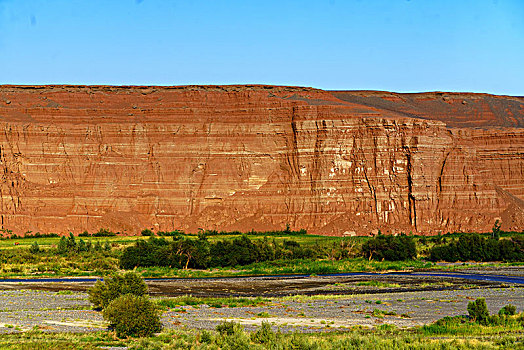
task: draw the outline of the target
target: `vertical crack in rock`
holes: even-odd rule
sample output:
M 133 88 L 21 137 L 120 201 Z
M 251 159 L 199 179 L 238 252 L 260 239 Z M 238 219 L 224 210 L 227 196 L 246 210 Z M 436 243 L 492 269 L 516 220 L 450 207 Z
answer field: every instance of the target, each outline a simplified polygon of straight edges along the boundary
M 437 199 L 436 208 L 437 212 L 441 210 L 440 205 L 443 189 L 442 183 L 442 179 L 444 175 L 446 164 L 448 160 L 450 153 L 454 150 L 454 146 L 446 152 L 441 164 L 440 169 L 437 180 L 437 188 L 436 201 Z
M 299 147 L 298 143 L 299 133 L 297 123 L 297 119 L 299 112 L 298 106 L 292 106 L 291 111 L 291 117 L 290 121 L 291 135 L 284 135 L 286 145 L 285 156 L 289 181 L 285 184 L 286 194 L 284 199 L 285 211 L 285 223 L 289 225 L 291 217 L 295 223 L 296 221 L 296 214 L 295 209 L 297 197 L 300 193 L 301 188 L 300 169 L 299 171 L 300 159 Z M 291 141 L 289 141 L 289 136 L 291 137 Z
M 374 207 L 372 207 L 372 214 L 374 211 L 377 220 L 378 220 L 377 203 L 377 199 L 375 189 L 376 188 L 372 185 L 367 173 L 367 169 L 365 161 L 363 164 L 363 171 L 365 178 L 367 184 L 373 199 L 374 203 Z
M 442 179 L 444 172 L 445 167 L 448 157 L 451 152 L 451 150 L 447 152 L 446 153 L 442 162 L 442 165 L 441 165 L 438 177 L 438 197 L 436 198 L 439 198 L 441 193 L 442 193 Z
M 299 166 L 299 161 L 298 138 L 297 123 L 296 121 L 297 107 L 292 108 L 291 124 L 292 136 L 291 134 L 292 139 L 291 156 L 289 160 L 290 169 L 291 169 L 293 177 L 294 177 L 298 183 L 300 181 Z
M 416 202 L 415 197 L 413 191 L 413 163 L 411 151 L 409 147 L 404 148 L 406 152 L 407 170 L 408 196 L 409 214 L 409 219 L 412 226 L 417 230 L 417 221 Z
M 327 135 L 327 129 L 325 120 L 321 121 L 315 121 L 316 131 L 316 135 L 314 148 L 313 152 L 312 169 L 310 173 L 310 186 L 311 192 L 313 199 L 313 211 L 317 216 L 323 210 L 321 205 L 322 201 L 321 197 L 322 195 L 322 167 L 323 149 L 323 145 Z
M 8 129 L 7 124 L 4 128 L 4 136 L 9 149 L 9 153 L 12 158 L 11 161 L 3 157 L 2 162 L 4 166 L 3 178 L 3 182 L 11 199 L 12 209 L 13 213 L 17 213 L 21 207 L 22 204 L 19 190 L 20 176 L 20 159 L 23 155 L 19 148 L 19 144 L 16 140 L 20 139 L 20 134 L 18 131 L 14 132 L 10 126 Z M 4 208 L 3 193 L 2 194 L 2 209 Z M 4 157 L 5 153 L 6 152 L 1 152 Z

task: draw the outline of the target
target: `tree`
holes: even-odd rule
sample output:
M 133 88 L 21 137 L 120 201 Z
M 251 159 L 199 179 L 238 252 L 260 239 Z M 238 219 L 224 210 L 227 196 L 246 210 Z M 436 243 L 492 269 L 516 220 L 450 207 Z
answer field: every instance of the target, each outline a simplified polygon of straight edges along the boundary
M 57 247 L 57 252 L 60 254 L 65 254 L 67 251 L 68 253 L 68 241 L 66 237 L 64 236 L 63 235 L 60 239 L 60 240 Z
M 82 239 L 80 239 L 78 243 L 78 247 L 77 248 L 78 252 L 83 252 L 88 250 L 87 247 L 87 246 L 84 240 Z
M 492 238 L 498 240 L 500 239 L 500 235 L 502 231 L 501 229 L 501 225 L 499 221 L 500 220 L 496 220 L 492 229 Z
M 72 232 L 69 233 L 69 237 L 67 240 L 67 247 L 68 251 L 76 251 L 77 249 L 77 244 L 75 238 L 75 237 Z
M 412 236 L 400 235 L 402 236 L 387 236 L 381 234 L 368 240 L 362 246 L 362 252 L 364 256 L 370 260 L 373 259 L 380 260 L 395 261 L 411 259 L 415 258 L 417 254 L 416 250 L 416 246 Z

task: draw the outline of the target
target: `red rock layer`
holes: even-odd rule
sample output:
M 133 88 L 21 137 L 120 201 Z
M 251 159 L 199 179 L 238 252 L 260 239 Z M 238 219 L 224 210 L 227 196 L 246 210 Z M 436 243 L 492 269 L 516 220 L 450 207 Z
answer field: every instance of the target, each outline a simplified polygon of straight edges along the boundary
M 181 229 L 195 231 L 199 228 L 249 231 L 290 227 L 323 234 L 368 233 L 373 231 L 430 233 L 453 231 L 489 230 L 497 218 L 502 220 L 504 229 L 524 230 L 524 98 L 478 94 L 437 93 L 415 94 L 398 94 L 378 92 L 330 92 L 308 88 L 254 86 L 224 86 L 150 87 L 72 86 L 0 87 L 0 163 L 3 180 L 0 186 L 1 227 L 18 232 L 79 232 L 101 228 L 136 233 L 147 227 L 163 230 Z

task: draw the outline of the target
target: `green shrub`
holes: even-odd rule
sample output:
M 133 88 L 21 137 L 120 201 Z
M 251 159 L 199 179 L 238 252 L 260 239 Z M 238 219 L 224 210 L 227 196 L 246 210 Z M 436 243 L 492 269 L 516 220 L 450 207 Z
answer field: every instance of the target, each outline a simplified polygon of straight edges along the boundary
M 216 331 L 220 333 L 222 335 L 232 335 L 239 330 L 241 330 L 241 326 L 233 321 L 225 321 L 216 326 Z
M 446 245 L 434 246 L 430 251 L 430 261 L 448 261 L 452 262 L 459 261 L 520 261 L 524 259 L 524 242 L 518 237 L 512 237 L 509 239 L 503 239 L 485 238 L 478 234 L 466 234 L 459 237 L 457 241 L 453 241 Z
M 209 344 L 213 342 L 213 336 L 209 331 L 203 330 L 202 330 L 200 334 L 200 342 L 203 343 Z
M 489 319 L 489 313 L 486 302 L 484 298 L 479 298 L 474 301 L 468 303 L 467 310 L 469 314 L 473 321 L 482 324 L 486 324 Z
M 145 229 L 141 231 L 141 235 L 144 236 L 154 236 L 154 233 L 149 229 Z
M 81 233 L 77 235 L 80 237 L 89 237 L 91 236 L 88 231 L 84 231 Z
M 241 265 L 243 266 L 258 262 L 280 259 L 300 259 L 316 257 L 316 252 L 309 248 L 304 248 L 297 242 L 285 239 L 283 243 L 278 243 L 274 240 L 270 241 L 266 237 L 261 240 L 250 240 L 246 235 L 230 240 L 221 240 L 213 242 L 207 241 L 206 234 L 200 233 L 197 240 L 174 235 L 170 243 L 164 237 L 160 238 L 151 237 L 147 240 L 138 240 L 135 245 L 125 248 L 120 257 L 120 267 L 124 269 L 131 269 L 138 267 L 162 266 L 176 268 L 194 268 L 201 269 L 211 267 L 225 267 Z
M 97 241 L 94 246 L 94 251 L 99 252 L 103 251 L 102 250 L 102 246 L 100 242 L 98 241 Z
M 400 236 L 388 236 L 380 234 L 378 236 L 370 239 L 362 245 L 362 252 L 363 256 L 369 259 L 395 261 L 406 260 L 416 258 L 417 255 L 415 242 L 411 236 L 402 235 Z
M 30 247 L 29 250 L 32 254 L 36 254 L 40 252 L 40 248 L 39 244 L 35 241 Z
M 109 230 L 107 229 L 101 228 L 95 233 L 91 235 L 94 237 L 112 237 L 116 236 L 116 233 Z
M 499 310 L 498 315 L 502 317 L 505 316 L 512 316 L 516 314 L 516 307 L 514 306 L 515 305 L 510 304 L 506 305 L 502 308 Z
M 68 252 L 68 241 L 66 237 L 64 236 L 63 235 L 60 239 L 60 240 L 57 247 L 57 252 L 60 254 L 64 254 Z
M 88 251 L 88 247 L 84 240 L 83 239 L 79 239 L 78 246 L 77 248 L 78 252 L 86 252 Z
M 105 281 L 97 281 L 93 287 L 88 290 L 89 300 L 95 309 L 103 309 L 107 307 L 111 301 L 122 295 L 129 294 L 137 296 L 142 296 L 147 294 L 147 286 L 141 277 L 132 272 L 128 272 L 123 275 L 118 275 L 105 279 Z
M 251 334 L 251 340 L 256 343 L 263 344 L 267 344 L 271 343 L 275 341 L 277 336 L 275 332 L 273 331 L 269 322 L 265 321 L 263 321 L 261 327 Z
M 242 350 L 250 350 L 255 348 L 251 342 L 249 336 L 245 333 L 243 328 L 240 324 L 233 322 L 228 322 L 226 321 L 216 327 L 216 329 L 219 333 L 219 336 L 215 340 L 216 345 L 221 349 Z
M 139 266 L 145 267 L 152 266 L 169 266 L 168 257 L 163 252 L 169 244 L 164 238 L 157 239 L 157 238 L 152 237 L 147 241 L 143 240 L 139 240 L 132 246 L 125 248 L 120 258 L 120 267 L 124 269 L 132 269 Z
M 152 302 L 147 297 L 128 294 L 120 296 L 112 301 L 103 311 L 103 315 L 104 319 L 110 322 L 110 329 L 115 330 L 118 337 L 127 337 L 129 336 L 144 337 L 150 336 L 157 332 L 161 331 L 162 327 L 158 310 Z

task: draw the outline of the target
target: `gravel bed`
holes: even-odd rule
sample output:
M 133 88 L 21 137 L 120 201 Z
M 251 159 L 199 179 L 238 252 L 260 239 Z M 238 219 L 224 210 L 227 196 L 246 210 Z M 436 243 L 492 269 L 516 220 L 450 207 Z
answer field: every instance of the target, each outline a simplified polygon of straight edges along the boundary
M 60 292 L 52 292 L 29 290 L 9 290 L 7 291 L 0 291 L 0 332 L 7 333 L 24 331 L 35 329 L 52 332 L 86 332 L 106 329 L 106 325 L 103 321 L 101 314 L 90 309 L 90 305 L 87 299 L 87 294 L 70 292 L 67 295 Z
M 190 329 L 212 329 L 225 320 L 232 320 L 243 324 L 247 330 L 253 330 L 264 321 L 270 322 L 275 329 L 279 328 L 285 332 L 289 331 L 316 332 L 342 329 L 356 325 L 375 327 L 384 324 L 393 324 L 399 327 L 411 327 L 429 323 L 443 317 L 465 314 L 468 302 L 480 297 L 485 297 L 491 313 L 496 313 L 503 306 L 509 303 L 515 304 L 520 312 L 524 307 L 524 287 L 514 286 L 502 288 L 479 288 L 435 291 L 385 292 L 376 291 L 371 294 L 360 294 L 333 296 L 312 297 L 302 296 L 272 299 L 266 304 L 252 307 L 214 308 L 204 305 L 173 308 L 163 312 L 162 321 L 165 327 L 169 329 L 183 328 Z M 54 332 L 89 332 L 107 329 L 103 320 L 100 313 L 89 309 L 86 293 L 76 292 L 63 293 L 29 290 L 0 291 L 0 332 L 19 332 L 37 328 L 43 331 Z
M 275 328 L 281 327 L 282 331 L 314 332 L 348 328 L 357 325 L 372 327 L 388 324 L 393 324 L 399 327 L 413 327 L 429 323 L 446 316 L 465 315 L 468 302 L 480 297 L 485 297 L 491 313 L 496 313 L 504 304 L 513 303 L 520 311 L 524 306 L 524 287 L 514 288 L 496 288 L 459 290 L 364 294 L 334 297 L 330 299 L 298 298 L 294 301 L 289 298 L 277 299 L 265 306 L 233 308 L 210 308 L 204 305 L 196 308 L 190 306 L 178 308 L 164 313 L 163 322 L 169 328 L 181 327 L 204 329 L 211 329 L 224 320 L 233 320 L 242 324 L 249 330 L 255 329 L 264 321 L 270 322 Z M 393 315 L 381 315 L 379 311 L 394 313 Z

